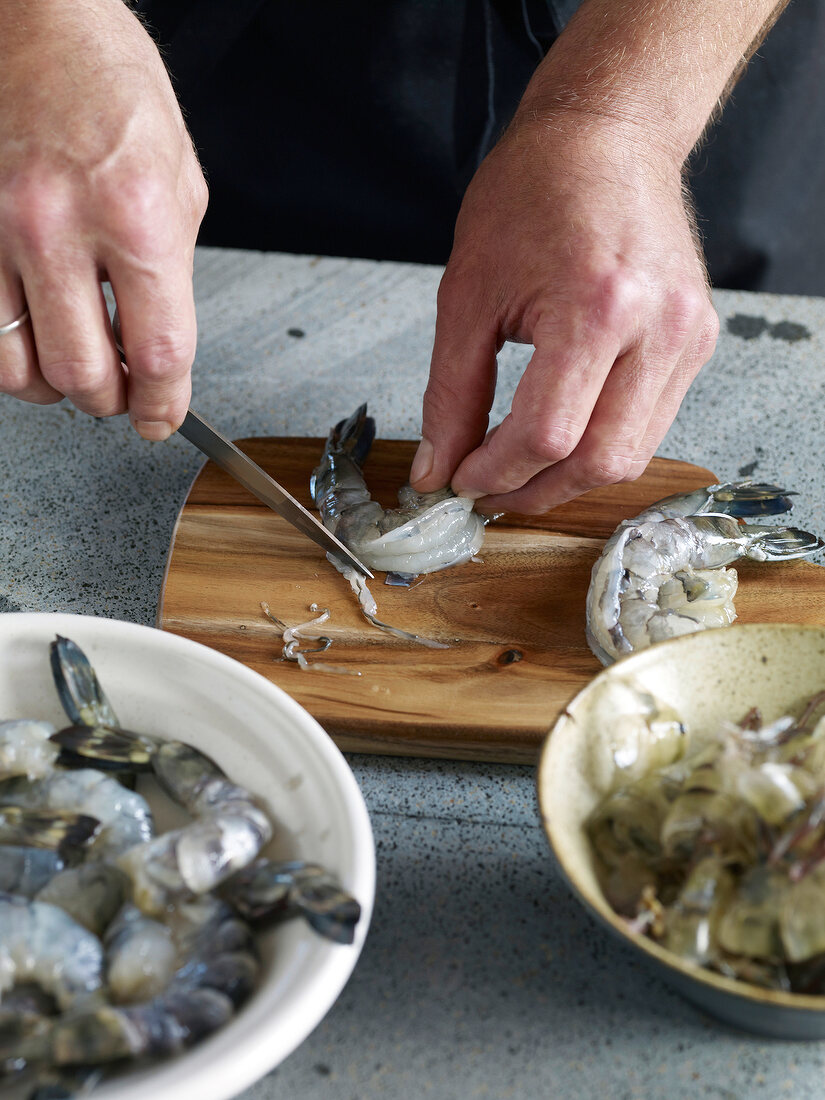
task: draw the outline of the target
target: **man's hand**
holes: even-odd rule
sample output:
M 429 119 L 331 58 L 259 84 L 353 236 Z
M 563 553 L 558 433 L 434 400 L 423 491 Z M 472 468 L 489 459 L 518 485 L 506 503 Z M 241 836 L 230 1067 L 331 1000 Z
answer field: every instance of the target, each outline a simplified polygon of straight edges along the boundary
M 458 220 L 453 251 L 440 288 L 431 377 L 424 404 L 423 437 L 438 444 L 429 476 L 415 481 L 417 488 L 434 488 L 451 480 L 456 491 L 484 499 L 483 509 L 540 513 L 595 486 L 639 477 L 656 450 L 697 371 L 713 352 L 718 324 L 683 200 L 679 164 L 646 144 L 647 135 L 631 126 L 621 128 L 576 114 L 514 126 L 489 156 L 470 185 Z M 497 352 L 505 339 L 533 344 L 536 348 L 514 395 L 510 414 L 485 438 L 487 416 L 494 394 Z
M 479 499 L 482 510 L 540 513 L 593 487 L 639 477 L 666 433 L 693 378 L 714 351 L 718 324 L 682 183 L 682 165 L 742 65 L 749 48 L 783 6 L 768 0 L 586 0 L 534 76 L 510 128 L 482 164 L 467 191 L 457 222 L 454 245 L 441 285 L 429 385 L 424 398 L 422 441 L 410 474 L 415 488 L 425 492 L 450 483 L 456 491 Z M 505 340 L 532 343 L 536 349 L 516 390 L 510 414 L 488 433 L 488 414 L 495 394 L 497 352 Z
M 0 41 L 0 326 L 28 308 L 32 322 L 0 337 L 0 391 L 34 403 L 51 403 L 67 396 L 79 409 L 99 417 L 128 411 L 137 430 L 148 439 L 165 439 L 182 421 L 188 405 L 196 334 L 191 272 L 195 240 L 206 205 L 206 186 L 163 64 L 151 38 L 121 0 L 0 0 L 4 31 Z M 129 371 L 125 374 L 115 349 L 101 284 L 109 280 L 118 304 Z

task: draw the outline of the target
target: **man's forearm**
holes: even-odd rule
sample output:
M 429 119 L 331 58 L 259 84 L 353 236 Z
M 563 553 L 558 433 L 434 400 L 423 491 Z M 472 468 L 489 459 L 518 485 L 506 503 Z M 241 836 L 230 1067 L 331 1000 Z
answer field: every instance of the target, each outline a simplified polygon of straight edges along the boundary
M 520 108 L 519 116 L 551 120 L 561 108 L 639 126 L 654 140 L 662 142 L 681 163 L 700 137 L 704 128 L 745 67 L 747 61 L 789 1 L 785 0 L 586 0 L 533 76 Z

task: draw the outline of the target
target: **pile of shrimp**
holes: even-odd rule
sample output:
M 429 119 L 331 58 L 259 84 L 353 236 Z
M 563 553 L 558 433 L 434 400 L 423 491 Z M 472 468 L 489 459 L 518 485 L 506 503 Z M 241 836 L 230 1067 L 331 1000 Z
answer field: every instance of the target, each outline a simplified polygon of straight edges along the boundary
M 321 935 L 338 943 L 352 943 L 361 908 L 325 868 L 308 862 L 273 862 L 260 854 L 273 833 L 273 823 L 259 799 L 230 780 L 215 762 L 191 745 L 123 730 L 86 656 L 73 641 L 59 636 L 50 647 L 55 686 L 72 725 L 60 730 L 38 719 L 0 722 L 0 1094 L 15 1100 L 85 1096 L 110 1070 L 180 1053 L 228 1022 L 257 986 L 260 967 L 254 931 L 275 921 L 300 915 Z M 134 786 L 137 772 L 151 772 L 161 788 L 190 813 L 188 824 L 156 834 L 151 808 Z
M 634 932 L 646 934 L 685 962 L 772 990 L 825 995 L 825 775 L 825 691 L 816 694 L 792 713 L 767 723 L 755 707 L 739 720 L 707 731 L 687 729 L 676 712 L 630 681 L 602 685 L 597 703 L 603 716 L 621 714 L 621 721 L 609 723 L 610 761 L 605 753 L 604 794 L 584 824 L 595 856 L 594 867 L 606 900 Z

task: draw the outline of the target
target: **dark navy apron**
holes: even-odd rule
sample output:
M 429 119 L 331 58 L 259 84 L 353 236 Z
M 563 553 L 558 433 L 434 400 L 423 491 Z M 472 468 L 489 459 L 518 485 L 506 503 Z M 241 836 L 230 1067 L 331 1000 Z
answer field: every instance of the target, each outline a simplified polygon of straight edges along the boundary
M 145 0 L 138 5 L 163 49 L 210 185 L 210 204 L 201 235 L 201 243 L 272 250 L 444 263 L 449 255 L 455 219 L 466 184 L 509 120 L 535 67 L 577 7 L 576 0 Z M 750 65 L 725 110 L 692 163 L 691 182 L 713 283 L 721 287 L 825 294 L 825 0 L 793 0 Z

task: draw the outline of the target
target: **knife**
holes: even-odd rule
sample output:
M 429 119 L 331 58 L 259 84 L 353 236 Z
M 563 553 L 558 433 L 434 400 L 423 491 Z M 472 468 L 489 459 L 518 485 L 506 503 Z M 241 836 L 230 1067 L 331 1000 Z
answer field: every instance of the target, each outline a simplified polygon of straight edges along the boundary
M 242 451 L 190 408 L 178 432 L 259 499 L 320 546 L 324 551 L 346 562 L 364 576 L 372 578 L 373 574 L 356 556 L 288 492 Z
M 286 490 L 235 445 L 190 408 L 178 430 L 180 434 L 254 495 L 318 545 L 327 553 L 343 560 L 365 577 L 373 578 L 373 574 L 357 557 Z M 119 318 L 116 310 L 112 322 L 117 350 L 125 364 L 125 353 L 121 343 Z

